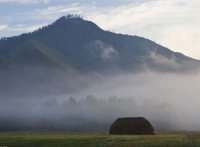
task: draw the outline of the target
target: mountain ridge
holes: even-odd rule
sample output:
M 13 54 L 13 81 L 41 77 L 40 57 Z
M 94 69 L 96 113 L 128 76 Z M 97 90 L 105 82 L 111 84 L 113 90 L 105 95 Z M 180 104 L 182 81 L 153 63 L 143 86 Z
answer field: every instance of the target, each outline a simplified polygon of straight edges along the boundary
M 93 28 L 99 31 L 104 31 L 104 33 L 111 33 L 112 35 L 116 35 L 123 36 L 127 39 L 133 39 L 134 36 L 136 40 L 137 39 L 141 39 L 144 41 L 148 41 L 148 43 L 160 45 L 146 38 L 134 35 L 135 36 L 125 34 L 109 32 L 110 31 L 105 31 L 103 30 L 95 24 L 93 22 L 82 19 L 81 17 L 77 15 L 73 16 L 74 15 L 71 15 L 67 16 L 63 16 L 51 24 L 46 26 L 44 26 L 32 32 L 26 33 L 21 34 L 21 35 L 10 37 L 5 37 L 0 39 L 0 47 L 2 47 L 6 42 L 15 40 L 19 41 L 18 43 L 22 42 L 29 39 L 31 36 L 31 38 L 37 36 L 42 33 L 43 33 L 44 30 L 55 29 L 54 27 L 58 27 L 62 28 L 62 25 L 68 25 L 64 27 L 68 27 L 68 29 L 71 29 L 70 27 L 71 27 L 73 27 L 76 25 L 80 25 L 77 28 L 81 29 L 79 30 L 84 30 L 84 29 L 80 27 L 86 24 L 88 26 L 90 26 L 89 30 L 93 30 L 90 28 Z M 179 52 L 175 52 L 169 49 L 164 47 L 165 49 L 174 53 L 179 53 L 177 54 L 182 55 L 189 58 L 194 60 L 198 61 L 200 60 L 194 59 L 183 54 Z M 15 43 L 14 43 L 10 45 L 15 45 Z M 69 28 L 69 25 L 67 24 L 70 24 L 70 26 Z M 73 25 L 74 23 L 75 25 Z M 86 31 L 88 31 L 87 29 Z M 73 37 L 72 35 L 71 37 Z M 60 37 L 59 39 L 61 39 Z
M 21 96 L 28 95 L 44 94 L 62 93 L 66 93 L 89 86 L 88 78 L 93 77 L 92 82 L 105 76 L 113 76 L 125 73 L 133 73 L 144 72 L 147 70 L 151 70 L 157 72 L 181 73 L 194 72 L 199 70 L 200 61 L 186 56 L 180 53 L 174 52 L 148 39 L 141 37 L 128 35 L 118 34 L 107 31 L 105 31 L 92 22 L 84 20 L 80 17 L 64 17 L 66 16 L 60 18 L 50 25 L 43 27 L 33 32 L 12 37 L 6 38 L 0 40 L 0 83 L 7 83 L 1 86 L 0 91 L 6 98 L 8 94 L 10 98 L 17 95 Z M 10 91 L 14 91 L 11 96 Z

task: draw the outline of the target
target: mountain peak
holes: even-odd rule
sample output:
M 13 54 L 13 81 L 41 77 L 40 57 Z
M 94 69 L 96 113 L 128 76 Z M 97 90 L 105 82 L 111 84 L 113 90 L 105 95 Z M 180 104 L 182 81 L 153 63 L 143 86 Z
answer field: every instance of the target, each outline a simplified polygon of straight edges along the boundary
M 101 29 L 94 23 L 90 21 L 83 19 L 80 15 L 68 14 L 70 15 L 63 16 L 56 20 L 52 25 L 58 27 L 67 27 L 69 29 L 79 28 L 80 29 L 87 28 L 87 30 L 100 30 L 98 29 L 103 30 Z
M 83 20 L 81 16 L 79 15 L 70 14 L 68 15 L 60 17 L 57 21 L 56 19 L 56 22 L 64 21 L 75 20 Z
M 70 15 L 63 16 L 56 20 L 53 24 L 60 24 L 72 22 L 81 22 L 85 21 L 81 16 L 77 15 L 68 14 Z

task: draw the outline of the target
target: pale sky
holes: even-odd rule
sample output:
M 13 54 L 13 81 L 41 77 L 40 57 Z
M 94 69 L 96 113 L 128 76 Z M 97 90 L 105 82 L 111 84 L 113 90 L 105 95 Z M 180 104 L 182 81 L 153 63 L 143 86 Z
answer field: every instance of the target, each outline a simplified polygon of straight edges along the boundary
M 200 59 L 200 28 L 199 30 L 200 22 L 200 0 L 0 0 L 0 37 L 6 37 L 32 31 L 40 27 L 51 23 L 60 17 L 72 13 L 82 15 L 85 19 L 93 21 L 103 29 L 119 33 L 142 36 L 158 43 L 175 51 L 180 52 L 188 56 L 198 59 Z

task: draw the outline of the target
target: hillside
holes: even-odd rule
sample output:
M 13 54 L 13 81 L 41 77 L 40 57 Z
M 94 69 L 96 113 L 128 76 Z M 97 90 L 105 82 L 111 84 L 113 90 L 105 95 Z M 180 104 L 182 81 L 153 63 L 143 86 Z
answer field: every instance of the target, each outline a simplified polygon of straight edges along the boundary
M 146 70 L 150 70 L 158 72 L 188 72 L 198 70 L 200 62 L 184 55 L 180 53 L 174 52 L 150 40 L 140 37 L 113 33 L 108 31 L 105 31 L 92 22 L 83 19 L 79 17 L 67 16 L 63 16 L 51 24 L 33 32 L 8 38 L 4 38 L 0 40 L 0 92 L 3 97 L 10 97 L 17 96 L 21 97 L 28 96 L 37 95 L 56 94 L 65 93 L 78 90 L 85 86 L 85 80 L 92 75 L 95 79 L 102 76 L 117 75 L 123 73 L 129 73 L 142 72 Z M 81 77 L 87 77 L 86 79 Z

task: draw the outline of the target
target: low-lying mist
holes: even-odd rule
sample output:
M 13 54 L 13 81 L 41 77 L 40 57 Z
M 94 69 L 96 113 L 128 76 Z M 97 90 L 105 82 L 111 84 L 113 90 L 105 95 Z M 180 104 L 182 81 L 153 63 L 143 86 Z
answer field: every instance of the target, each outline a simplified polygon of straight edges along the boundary
M 182 74 L 172 73 L 166 73 L 144 72 L 146 73 L 130 74 L 123 74 L 116 76 L 103 77 L 101 80 L 94 79 L 94 75 L 91 79 L 87 77 L 86 85 L 90 85 L 79 91 L 63 95 L 51 96 L 38 98 L 24 98 L 2 99 L 0 105 L 0 130 L 10 131 L 17 130 L 55 130 L 78 131 L 108 131 L 113 121 L 119 117 L 136 117 L 140 116 L 145 117 L 150 121 L 156 130 L 200 130 L 200 119 L 198 116 L 200 109 L 199 89 L 200 77 L 199 73 Z

